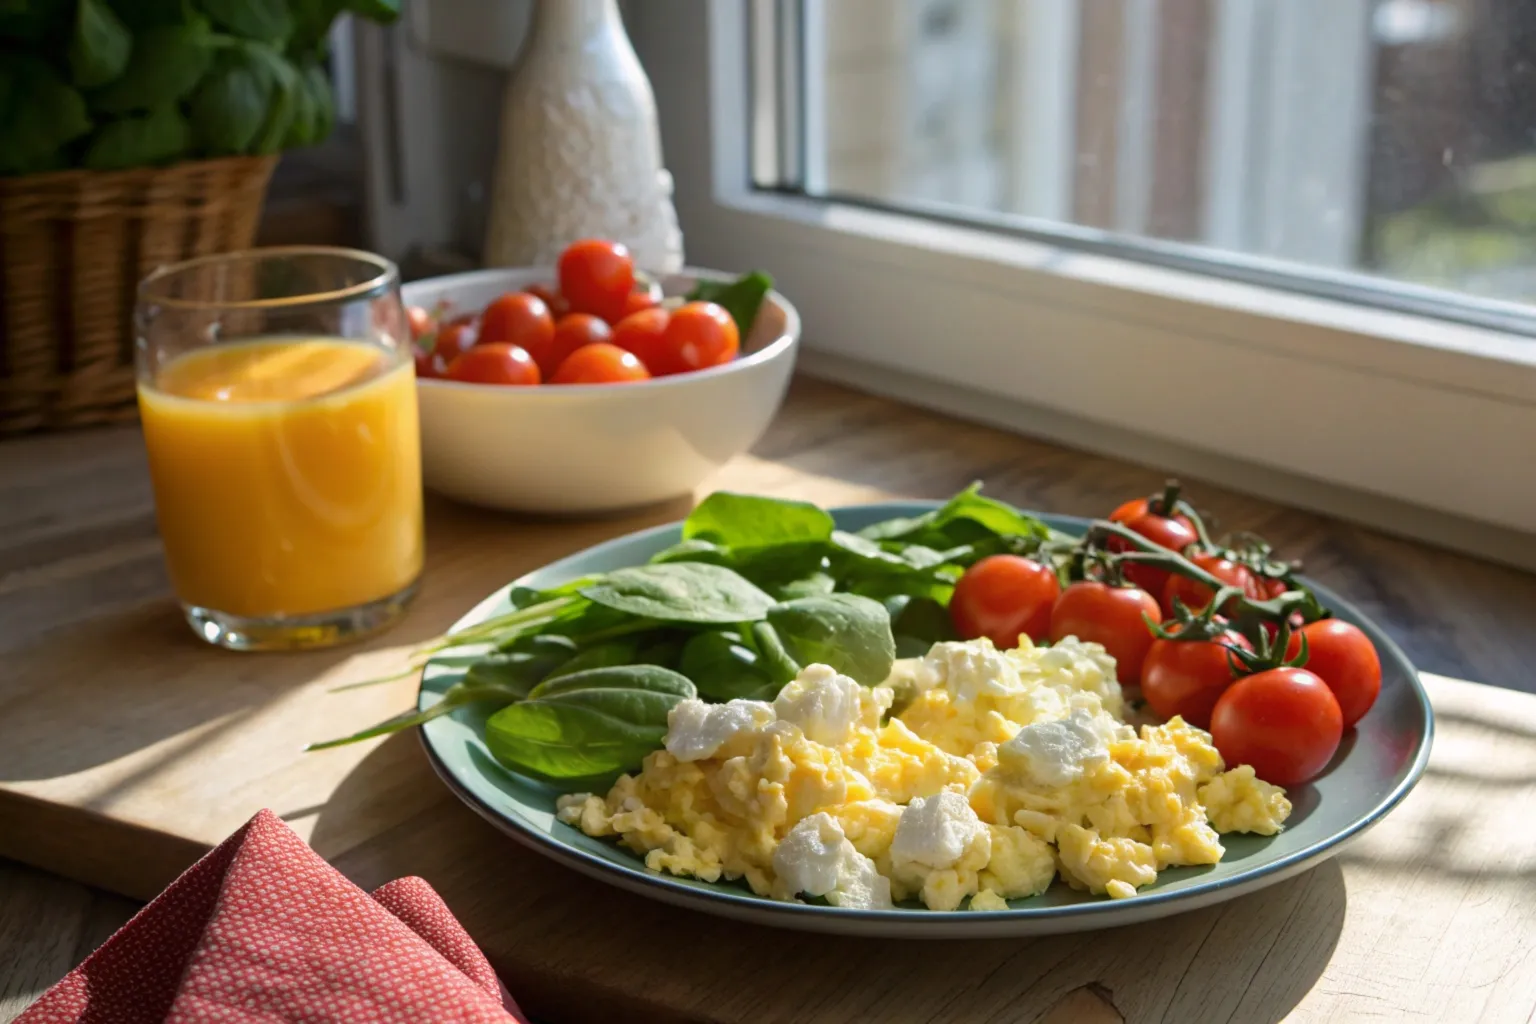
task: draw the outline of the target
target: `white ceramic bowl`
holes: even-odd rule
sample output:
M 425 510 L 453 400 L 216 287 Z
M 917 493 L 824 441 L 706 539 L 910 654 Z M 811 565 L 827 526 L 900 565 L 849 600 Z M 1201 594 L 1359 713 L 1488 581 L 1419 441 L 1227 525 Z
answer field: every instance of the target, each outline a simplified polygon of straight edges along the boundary
M 637 383 L 524 387 L 481 385 L 431 379 L 418 380 L 424 479 L 430 489 L 466 503 L 508 510 L 545 513 L 597 513 L 636 507 L 686 494 L 731 457 L 748 449 L 761 437 L 782 402 L 798 349 L 800 324 L 796 310 L 780 293 L 770 292 L 737 360 L 724 366 Z M 496 268 L 416 281 L 402 287 L 404 302 L 429 308 L 446 301 L 454 313 L 477 311 L 501 294 L 556 279 L 550 268 Z M 690 268 L 661 282 L 665 295 L 685 294 L 697 279 L 729 279 L 732 275 Z

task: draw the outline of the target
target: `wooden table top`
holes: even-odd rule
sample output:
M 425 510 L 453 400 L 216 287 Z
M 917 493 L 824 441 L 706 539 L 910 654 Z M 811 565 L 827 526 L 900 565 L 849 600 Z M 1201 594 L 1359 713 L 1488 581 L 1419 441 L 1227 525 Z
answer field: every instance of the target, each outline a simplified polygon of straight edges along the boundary
M 1526 668 L 1536 653 L 1536 577 L 1189 481 L 1185 483 L 1224 528 L 1259 530 L 1379 621 L 1425 672 L 1440 726 L 1428 775 L 1401 807 L 1337 858 L 1297 878 L 1219 906 L 1132 928 L 1035 940 L 885 943 L 805 935 L 736 924 L 657 904 L 574 874 L 504 838 L 454 799 L 434 778 L 413 735 L 396 736 L 358 754 L 323 805 L 275 807 L 365 889 L 406 873 L 424 875 L 442 894 L 527 1008 L 547 1021 L 1112 1021 L 1409 1019 L 1530 1021 L 1536 1008 L 1536 861 L 1528 812 L 1536 793 L 1536 686 Z M 0 675 L 0 777 L 0 846 L 49 870 L 0 861 L 0 1021 L 7 1021 L 132 914 L 136 902 L 53 874 L 97 878 L 130 893 L 199 851 L 222 819 L 205 814 L 160 841 L 139 874 L 110 875 L 106 863 L 132 859 L 136 800 L 173 792 L 133 747 L 142 735 L 126 722 L 101 766 L 70 759 L 70 722 L 39 717 L 27 670 L 43 647 L 68 648 L 72 665 L 91 666 L 50 681 L 80 704 L 107 698 L 112 680 L 158 670 L 174 676 L 198 658 L 233 657 L 183 644 L 165 584 L 137 432 L 124 428 L 0 444 L 0 649 L 16 672 Z M 891 497 L 944 497 L 979 477 L 992 495 L 1039 510 L 1094 516 L 1160 483 L 1159 472 L 1004 434 L 821 383 L 798 381 L 776 426 L 753 453 L 730 464 L 709 486 L 800 495 L 831 503 Z M 428 516 L 432 557 L 428 585 L 396 645 L 439 628 L 511 574 L 603 538 L 681 515 L 684 503 L 623 518 L 567 524 L 494 516 L 434 503 Z M 120 821 L 105 850 L 71 850 L 79 822 L 16 817 L 21 802 L 60 799 L 107 778 L 79 808 Z M 166 763 L 218 742 L 228 716 L 158 723 L 151 746 Z M 373 829 L 326 829 L 341 808 L 365 808 Z M 268 669 L 249 658 L 228 682 L 243 687 Z M 54 763 L 40 757 L 37 724 L 64 751 Z M 475 558 L 465 538 L 504 546 Z M 374 699 L 408 700 L 409 683 Z

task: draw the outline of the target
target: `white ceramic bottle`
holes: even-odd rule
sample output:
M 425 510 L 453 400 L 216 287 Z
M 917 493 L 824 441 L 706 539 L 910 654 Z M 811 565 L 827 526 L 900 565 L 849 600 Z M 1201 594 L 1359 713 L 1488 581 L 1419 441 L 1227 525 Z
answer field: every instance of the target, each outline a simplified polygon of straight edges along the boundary
M 552 264 L 566 244 L 581 237 L 601 237 L 623 242 L 630 247 L 640 268 L 671 273 L 683 265 L 682 241 L 672 200 L 672 178 L 663 166 L 654 95 L 626 33 L 615 0 L 536 0 L 530 29 L 505 89 L 498 158 L 484 258 L 487 266 Z

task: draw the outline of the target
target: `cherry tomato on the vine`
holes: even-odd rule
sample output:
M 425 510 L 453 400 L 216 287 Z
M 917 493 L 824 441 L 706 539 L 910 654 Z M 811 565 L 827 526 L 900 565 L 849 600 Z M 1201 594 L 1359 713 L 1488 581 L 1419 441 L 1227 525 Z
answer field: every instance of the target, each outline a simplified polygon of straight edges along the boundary
M 1053 643 L 1067 636 L 1101 644 L 1115 660 L 1118 680 L 1122 685 L 1134 685 L 1140 680 L 1144 660 L 1155 638 L 1142 616 L 1149 616 L 1154 623 L 1160 619 L 1160 609 L 1155 599 L 1142 589 L 1135 587 L 1115 587 L 1100 581 L 1084 580 L 1070 584 L 1054 602 L 1050 622 L 1050 637 Z
M 1323 680 L 1338 701 L 1344 729 L 1352 728 L 1370 709 L 1379 695 L 1382 677 L 1379 655 L 1369 638 L 1356 626 L 1338 619 L 1324 619 L 1307 624 L 1291 637 L 1286 655 L 1288 660 L 1299 653 L 1301 636 L 1307 637 L 1308 657 L 1304 667 Z
M 1179 553 L 1199 539 L 1191 520 L 1183 514 L 1165 515 L 1153 510 L 1151 499 L 1141 498 L 1125 502 L 1111 513 L 1110 520 L 1121 524 L 1160 546 Z M 1125 578 L 1155 596 L 1160 595 L 1169 574 L 1166 570 L 1151 566 L 1126 563 L 1124 569 Z M 1126 541 L 1111 537 L 1107 546 L 1112 551 L 1125 551 L 1131 548 Z
M 572 243 L 559 258 L 557 266 L 560 292 L 568 302 L 572 311 L 594 314 L 611 323 L 620 318 L 635 284 L 635 271 L 633 259 L 627 247 L 617 242 L 594 239 L 586 239 Z
M 1338 702 L 1324 681 L 1307 669 L 1283 667 L 1263 671 L 1234 682 L 1215 704 L 1210 731 L 1215 745 L 1228 766 L 1250 764 L 1259 778 L 1286 788 L 1308 782 L 1324 769 L 1337 750 L 1344 725 Z
M 1222 694 L 1232 685 L 1234 678 L 1227 645 L 1251 650 L 1249 642 L 1235 631 L 1227 630 L 1218 639 L 1184 641 L 1156 638 L 1144 658 L 1140 679 L 1142 694 L 1154 711 L 1165 720 L 1178 715 L 1191 724 L 1206 729 L 1210 728 L 1212 711 Z
M 983 558 L 968 568 L 956 585 L 949 606 L 953 624 L 962 638 L 988 637 L 1000 649 L 1015 649 L 1021 634 L 1026 634 L 1034 641 L 1044 640 L 1049 635 L 1052 609 L 1061 590 L 1055 571 L 1038 562 L 1012 554 L 999 554 Z
M 511 385 L 538 385 L 541 379 L 537 365 L 527 351 L 518 346 L 504 343 L 488 343 L 475 346 L 452 361 L 448 366 L 447 375 L 450 380 L 473 383 Z
M 651 378 L 642 362 L 631 353 L 610 343 L 600 342 L 582 346 L 568 356 L 551 379 L 552 384 L 605 384 L 643 381 Z
M 549 308 L 538 296 L 523 292 L 506 293 L 492 301 L 481 314 L 478 345 L 500 343 L 516 345 L 532 353 L 545 350 L 551 345 L 555 327 Z
M 606 322 L 591 314 L 570 313 L 560 319 L 548 344 L 527 349 L 538 365 L 544 379 L 551 380 L 568 357 L 578 349 L 586 345 L 611 341 L 612 332 Z
M 1191 562 L 1230 586 L 1239 587 L 1249 597 L 1259 597 L 1255 579 L 1248 568 L 1214 553 L 1207 552 L 1188 556 Z M 1207 585 L 1171 573 L 1162 592 L 1162 607 L 1167 617 L 1174 617 L 1174 602 L 1176 598 L 1193 612 L 1203 610 L 1215 595 Z

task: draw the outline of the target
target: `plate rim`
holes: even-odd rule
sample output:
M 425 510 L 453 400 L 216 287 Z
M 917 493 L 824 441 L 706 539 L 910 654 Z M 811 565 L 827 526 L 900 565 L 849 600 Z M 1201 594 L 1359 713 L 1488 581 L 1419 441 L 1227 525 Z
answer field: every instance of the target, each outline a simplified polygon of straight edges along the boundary
M 622 864 L 582 850 L 500 812 L 459 780 L 431 741 L 435 720 L 416 730 L 432 768 L 451 792 L 497 829 L 533 849 L 588 876 L 661 901 L 736 919 L 803 930 L 892 935 L 904 931 L 912 937 L 981 937 L 1004 934 L 1061 932 L 1122 925 L 1207 906 L 1283 881 L 1336 854 L 1395 809 L 1424 776 L 1436 732 L 1434 711 L 1415 666 L 1392 637 L 1349 601 L 1303 574 L 1301 578 L 1332 608 L 1345 607 L 1355 614 L 1386 661 L 1394 661 L 1405 673 L 1424 724 L 1413 759 L 1405 775 L 1365 813 L 1346 826 L 1301 849 L 1230 876 L 1171 891 L 1058 906 L 996 910 L 857 909 L 775 900 L 747 892 L 735 893 L 697 887 L 648 868 L 637 858 L 634 865 Z M 681 519 L 610 538 L 535 567 L 481 600 L 449 628 L 460 629 L 529 577 L 574 558 L 591 556 L 681 528 Z M 939 501 L 914 499 L 833 506 L 826 509 L 833 515 L 889 510 L 893 515 L 920 513 L 941 506 Z M 1081 528 L 1094 521 L 1086 517 L 1020 510 L 1051 525 Z M 427 693 L 425 668 L 416 698 L 419 710 Z

